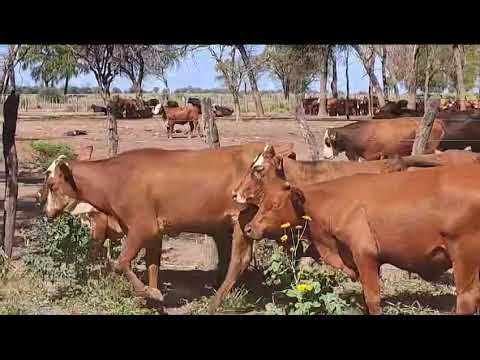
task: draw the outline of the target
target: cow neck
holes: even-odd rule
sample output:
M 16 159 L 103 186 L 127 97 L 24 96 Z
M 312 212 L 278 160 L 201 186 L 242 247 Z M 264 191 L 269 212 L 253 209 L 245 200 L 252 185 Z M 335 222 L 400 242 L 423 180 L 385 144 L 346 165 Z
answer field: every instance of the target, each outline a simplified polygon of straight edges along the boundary
M 315 180 L 326 173 L 334 172 L 334 167 L 327 161 L 299 161 L 287 158 L 283 158 L 282 163 L 282 168 L 283 174 L 286 180 L 291 182 L 297 185 L 316 182 Z
M 105 188 L 101 185 L 110 183 L 103 181 L 105 169 L 95 162 L 85 161 L 71 162 L 71 169 L 77 190 L 77 201 L 83 201 L 90 204 L 100 211 L 108 213 L 108 208 L 105 199 Z

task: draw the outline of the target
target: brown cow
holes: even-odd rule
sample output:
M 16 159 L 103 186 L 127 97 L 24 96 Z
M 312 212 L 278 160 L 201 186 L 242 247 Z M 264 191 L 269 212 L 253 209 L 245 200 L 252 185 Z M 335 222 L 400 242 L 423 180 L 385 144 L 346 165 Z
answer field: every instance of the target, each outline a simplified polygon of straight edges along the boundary
M 182 232 L 191 232 L 212 235 L 217 244 L 221 269 L 225 268 L 231 254 L 231 259 L 226 277 L 211 303 L 210 313 L 218 307 L 223 297 L 235 284 L 238 278 L 249 265 L 252 254 L 252 241 L 243 236 L 242 229 L 255 212 L 255 208 L 240 209 L 230 200 L 233 188 L 251 164 L 251 159 L 263 149 L 265 144 L 254 143 L 217 149 L 189 150 L 142 149 L 129 151 L 112 158 L 94 161 L 61 161 L 56 167 L 54 175 L 47 180 L 48 192 L 45 212 L 49 218 L 54 218 L 67 206 L 72 198 L 89 203 L 100 211 L 118 220 L 123 232 L 127 235 L 126 246 L 117 260 L 111 264 L 116 271 L 122 271 L 133 285 L 136 292 L 143 296 L 161 301 L 163 297 L 158 288 L 158 273 L 163 235 L 175 236 Z M 131 270 L 130 263 L 141 248 L 146 248 L 146 259 L 149 277 L 149 286 L 145 286 Z M 285 153 L 291 152 L 292 144 L 285 146 Z
M 162 105 L 157 105 L 153 112 L 155 114 L 160 114 L 166 123 L 168 139 L 171 139 L 174 129 L 175 124 L 183 125 L 188 123 L 190 127 L 190 131 L 188 137 L 191 138 L 195 128 L 196 128 L 199 137 L 203 136 L 201 135 L 198 119 L 199 119 L 199 110 L 197 106 L 190 104 L 185 107 L 166 107 Z
M 291 186 L 284 181 L 276 180 L 269 183 L 257 213 L 251 222 L 245 226 L 244 232 L 253 239 L 272 238 L 281 235 L 280 225 L 288 221 L 293 226 L 303 223 L 302 216 L 307 214 L 312 220 L 309 224 L 309 238 L 325 261 L 331 265 L 343 269 L 348 268 L 347 274 L 353 279 L 360 277 L 369 314 L 381 314 L 379 277 L 380 265 L 387 263 L 419 275 L 426 280 L 435 280 L 453 266 L 454 277 L 457 294 L 456 314 L 474 314 L 480 307 L 480 243 L 478 239 L 480 231 L 477 221 L 480 215 L 480 165 L 464 165 L 431 168 L 421 171 L 371 175 L 365 174 L 346 177 L 323 183 L 304 186 L 301 190 Z M 339 263 L 331 263 L 329 254 L 334 254 Z
M 373 117 L 373 119 L 391 119 L 401 117 L 418 117 L 423 115 L 423 113 L 416 110 L 411 110 L 407 108 L 408 101 L 404 100 L 400 100 L 396 102 L 391 101 L 381 108 L 379 110 Z
M 264 185 L 273 179 L 277 178 L 285 180 L 295 186 L 300 187 L 305 185 L 333 180 L 342 177 L 358 174 L 379 174 L 403 171 L 411 167 L 429 167 L 464 164 L 480 164 L 480 155 L 467 151 L 453 150 L 432 154 L 425 154 L 405 157 L 401 158 L 397 156 L 390 159 L 362 162 L 336 161 L 298 161 L 291 157 L 282 157 L 275 154 L 275 148 L 271 145 L 267 145 L 261 154 L 256 157 L 246 174 L 237 186 L 232 194 L 233 200 L 240 204 L 249 204 L 259 206 L 264 192 Z
M 420 118 L 397 118 L 399 119 L 362 121 L 339 128 L 326 130 L 324 138 L 324 147 L 323 154 L 324 158 L 330 159 L 338 155 L 338 153 L 345 151 L 348 159 L 356 161 L 361 157 L 367 160 L 376 160 L 397 154 L 397 155 L 404 156 L 411 154 L 414 139 L 419 126 Z M 425 153 L 433 153 L 444 135 L 443 123 L 439 120 L 435 120 Z

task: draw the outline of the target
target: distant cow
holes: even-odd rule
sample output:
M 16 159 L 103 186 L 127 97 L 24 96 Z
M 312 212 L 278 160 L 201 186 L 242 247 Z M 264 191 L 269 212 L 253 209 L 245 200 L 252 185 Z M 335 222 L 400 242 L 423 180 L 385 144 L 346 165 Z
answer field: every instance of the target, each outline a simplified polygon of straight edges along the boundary
M 149 101 L 144 101 L 144 105 L 150 107 L 154 107 L 158 105 L 159 104 L 159 100 L 154 98 L 152 99 L 147 100 Z
M 187 104 L 190 104 L 196 107 L 197 107 L 199 114 L 202 114 L 201 109 L 201 100 L 198 98 L 193 97 L 189 97 L 187 100 Z
M 413 144 L 420 122 L 420 118 L 400 118 L 388 120 L 376 120 L 362 121 L 339 128 L 326 130 L 324 138 L 324 158 L 330 159 L 336 156 L 341 152 L 345 151 L 348 159 L 356 161 L 360 158 L 367 160 L 376 160 L 391 156 L 396 154 L 400 156 L 410 155 L 412 150 Z M 445 133 L 441 120 L 435 120 L 427 146 L 426 153 L 433 153 L 438 146 Z
M 419 117 L 423 115 L 423 112 L 419 112 L 415 110 L 411 110 L 407 108 L 408 101 L 404 100 L 401 100 L 397 102 L 389 102 L 378 111 L 373 117 L 375 119 L 385 119 L 401 117 Z
M 94 113 L 96 113 L 103 112 L 106 116 L 107 114 L 107 108 L 102 106 L 98 106 L 94 104 L 92 104 L 90 108 L 91 109 L 92 109 Z
M 196 127 L 196 129 L 199 137 L 201 137 L 200 127 L 198 122 L 199 116 L 199 112 L 198 107 L 191 104 L 185 107 L 166 107 L 160 104 L 154 108 L 153 114 L 160 114 L 166 123 L 168 139 L 171 139 L 174 129 L 175 124 L 183 125 L 188 123 L 190 127 L 189 138 L 191 138 L 194 131 Z
M 234 112 L 231 108 L 225 107 L 226 106 L 213 105 L 213 110 L 215 114 L 216 117 L 231 116 Z

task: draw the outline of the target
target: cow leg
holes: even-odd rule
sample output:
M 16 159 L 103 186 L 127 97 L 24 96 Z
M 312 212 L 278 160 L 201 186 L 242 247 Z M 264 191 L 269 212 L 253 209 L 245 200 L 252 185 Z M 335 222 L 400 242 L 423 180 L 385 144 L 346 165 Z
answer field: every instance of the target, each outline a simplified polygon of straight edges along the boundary
M 480 283 L 479 274 L 480 268 L 478 259 L 473 258 L 472 254 L 478 254 L 478 251 L 474 252 L 470 251 L 463 251 L 458 251 L 453 260 L 453 265 L 454 277 L 457 295 L 456 310 L 456 314 L 463 315 L 473 314 L 480 308 Z
M 163 302 L 163 296 L 160 290 L 144 285 L 142 281 L 138 278 L 131 268 L 131 262 L 137 255 L 142 246 L 143 242 L 141 236 L 135 236 L 131 233 L 129 233 L 125 247 L 117 260 L 115 261 L 110 260 L 112 266 L 115 271 L 125 274 L 130 283 L 133 285 L 135 293 L 143 297 L 155 300 L 159 302 Z
M 218 258 L 218 265 L 217 270 L 216 281 L 215 285 L 220 286 L 223 282 L 225 280 L 229 265 L 232 251 L 232 235 L 228 233 L 223 234 L 217 234 L 213 236 L 215 242 L 217 246 Z
M 162 241 L 163 235 L 160 235 L 160 240 L 158 246 L 151 248 L 146 248 L 146 263 L 148 271 L 148 275 L 149 287 L 157 289 L 159 288 L 158 278 L 161 259 Z
M 212 315 L 219 306 L 224 297 L 232 288 L 250 263 L 252 256 L 252 246 L 253 240 L 244 236 L 239 223 L 235 224 L 233 236 L 231 258 L 227 274 L 225 279 L 221 286 L 218 290 L 209 306 L 208 311 Z
M 345 217 L 345 222 L 339 226 L 344 230 L 345 237 L 344 242 L 350 250 L 355 266 L 358 271 L 363 290 L 364 298 L 370 315 L 377 315 L 381 314 L 380 297 L 380 264 L 378 261 L 378 251 L 376 235 L 372 230 L 368 221 L 368 216 L 364 207 L 356 207 L 351 210 L 349 214 Z

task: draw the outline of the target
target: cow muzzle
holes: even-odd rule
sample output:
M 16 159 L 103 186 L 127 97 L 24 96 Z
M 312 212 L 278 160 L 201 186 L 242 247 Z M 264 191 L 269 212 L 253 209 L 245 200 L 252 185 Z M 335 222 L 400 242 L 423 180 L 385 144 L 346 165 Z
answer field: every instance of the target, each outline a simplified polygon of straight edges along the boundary
M 261 231 L 257 231 L 259 230 L 255 228 L 250 224 L 248 224 L 244 227 L 244 231 L 245 235 L 246 235 L 252 239 L 257 240 L 261 240 L 263 237 Z

